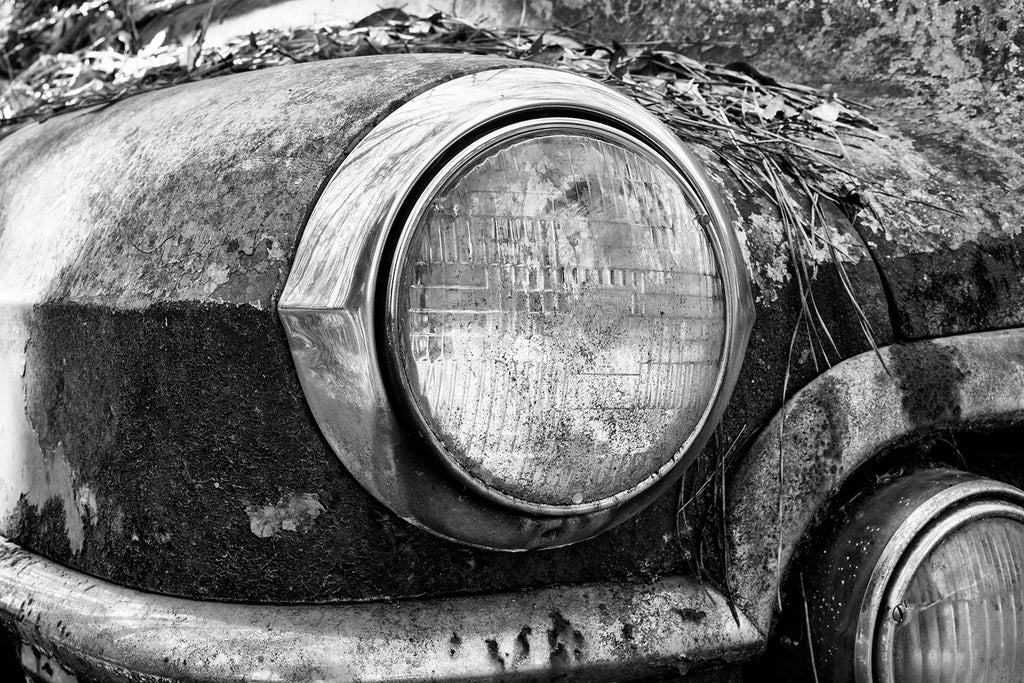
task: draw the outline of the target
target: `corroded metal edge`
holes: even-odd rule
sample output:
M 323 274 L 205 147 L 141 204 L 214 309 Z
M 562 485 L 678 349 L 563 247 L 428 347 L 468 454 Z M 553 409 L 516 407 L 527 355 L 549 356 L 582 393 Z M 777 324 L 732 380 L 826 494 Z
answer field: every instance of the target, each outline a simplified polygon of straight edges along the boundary
M 634 102 L 598 82 L 552 70 L 495 69 L 464 76 L 429 89 L 393 112 L 365 136 L 337 169 L 311 213 L 277 307 L 307 401 L 328 442 L 353 476 L 376 498 L 403 519 L 445 538 L 478 547 L 507 551 L 559 547 L 590 538 L 634 516 L 672 485 L 706 444 L 725 409 L 741 367 L 754 316 L 747 270 L 734 229 L 717 190 L 697 158 L 668 128 Z M 607 121 L 653 148 L 680 174 L 708 216 L 708 231 L 720 261 L 728 320 L 722 374 L 717 393 L 701 426 L 668 467 L 655 473 L 633 495 L 590 510 L 552 515 L 550 510 L 525 512 L 470 490 L 396 413 L 384 374 L 377 318 L 380 269 L 401 213 L 417 185 L 446 150 L 459 149 L 469 137 L 511 117 L 541 118 L 554 115 Z
M 1024 329 L 1019 328 L 896 345 L 856 356 L 831 368 L 798 392 L 762 431 L 732 478 L 727 507 L 729 581 L 736 599 L 759 629 L 768 632 L 777 603 L 777 592 L 798 545 L 818 513 L 853 472 L 873 456 L 908 436 L 954 427 L 958 428 L 1024 421 Z
M 734 618 L 722 594 L 687 577 L 670 577 L 651 583 L 606 583 L 444 599 L 300 606 L 251 605 L 194 601 L 134 591 L 70 570 L 0 539 L 0 617 L 14 627 L 21 638 L 74 673 L 112 681 L 192 680 L 205 682 L 248 680 L 329 681 L 527 679 L 557 674 L 588 679 L 614 679 L 662 670 L 684 671 L 703 662 L 735 661 L 758 652 L 764 643 L 761 634 L 741 612 Z

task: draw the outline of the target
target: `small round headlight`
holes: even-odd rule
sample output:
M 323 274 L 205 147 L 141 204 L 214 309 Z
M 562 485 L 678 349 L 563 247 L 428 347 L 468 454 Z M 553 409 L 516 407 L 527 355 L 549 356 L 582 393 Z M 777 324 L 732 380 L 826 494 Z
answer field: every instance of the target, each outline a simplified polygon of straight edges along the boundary
M 1024 510 L 1004 503 L 978 503 L 956 511 L 942 520 L 917 542 L 892 580 L 883 603 L 883 617 L 877 639 L 878 681 L 921 683 L 932 681 L 1017 681 L 1024 678 L 1024 558 Z
M 394 258 L 387 304 L 392 360 L 419 426 L 468 484 L 513 505 L 555 513 L 597 509 L 640 491 L 673 466 L 706 417 L 722 378 L 727 323 L 721 269 L 714 239 L 697 219 L 704 214 L 684 179 L 659 154 L 631 136 L 601 124 L 579 120 L 540 119 L 503 128 L 467 147 L 438 173 L 412 212 Z
M 949 681 L 1024 681 L 1024 492 L 1001 483 L 950 470 L 932 470 L 912 474 L 859 501 L 812 579 L 808 611 L 814 631 L 820 672 L 831 680 L 854 680 L 859 683 Z

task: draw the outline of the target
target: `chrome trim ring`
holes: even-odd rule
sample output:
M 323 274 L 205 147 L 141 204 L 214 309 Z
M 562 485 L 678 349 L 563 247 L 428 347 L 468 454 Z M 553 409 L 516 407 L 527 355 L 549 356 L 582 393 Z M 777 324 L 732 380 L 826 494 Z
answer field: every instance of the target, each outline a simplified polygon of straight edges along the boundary
M 694 156 L 685 149 L 673 133 L 636 103 L 593 81 L 553 70 L 512 67 L 475 74 L 444 83 L 410 100 L 377 125 L 349 155 L 330 180 L 311 214 L 278 306 L 307 401 L 330 446 L 357 480 L 382 503 L 410 522 L 449 539 L 492 549 L 516 550 L 559 546 L 589 538 L 622 522 L 656 499 L 708 441 L 735 384 L 753 320 L 753 305 L 741 252 L 722 202 Z M 453 473 L 418 431 L 409 429 L 395 412 L 380 348 L 377 290 L 391 237 L 414 190 L 441 158 L 499 124 L 553 116 L 605 123 L 655 149 L 684 179 L 707 212 L 718 245 L 730 320 L 721 387 L 699 432 L 669 470 L 631 497 L 604 505 L 554 514 L 553 510 L 527 509 L 483 495 Z
M 894 626 L 891 620 L 881 618 L 881 614 L 891 614 L 893 595 L 898 595 L 911 579 L 921 561 L 951 533 L 968 522 L 985 517 L 1000 516 L 1024 521 L 1024 493 L 1012 486 L 980 477 L 944 489 L 921 502 L 898 528 L 887 543 L 873 569 L 861 604 L 854 649 L 854 670 L 857 683 L 894 680 L 891 667 L 884 664 L 887 656 L 891 665 L 891 649 Z

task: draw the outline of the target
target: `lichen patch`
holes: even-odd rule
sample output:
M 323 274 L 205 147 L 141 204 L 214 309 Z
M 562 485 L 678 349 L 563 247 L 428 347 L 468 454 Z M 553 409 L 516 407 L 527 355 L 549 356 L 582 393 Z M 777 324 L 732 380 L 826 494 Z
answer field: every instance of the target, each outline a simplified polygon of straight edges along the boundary
M 325 510 L 317 495 L 312 493 L 294 493 L 283 496 L 275 505 L 249 505 L 244 509 L 249 518 L 251 533 L 260 538 L 268 538 L 276 536 L 283 532 L 304 533 L 312 529 L 316 520 Z

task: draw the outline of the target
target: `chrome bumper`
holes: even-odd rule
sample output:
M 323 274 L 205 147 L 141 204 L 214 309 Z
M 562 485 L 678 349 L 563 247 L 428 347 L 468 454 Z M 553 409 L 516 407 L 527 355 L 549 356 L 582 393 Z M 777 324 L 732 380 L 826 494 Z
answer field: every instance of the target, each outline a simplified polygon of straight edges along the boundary
M 187 600 L 128 589 L 73 571 L 0 539 L 0 617 L 13 627 L 27 646 L 73 673 L 111 681 L 217 681 L 452 680 L 533 678 L 565 673 L 571 677 L 620 679 L 651 672 L 690 669 L 706 662 L 735 661 L 762 648 L 764 637 L 742 613 L 734 618 L 723 595 L 688 578 L 674 576 L 649 583 L 605 583 L 476 596 L 384 602 L 291 606 L 235 604 Z

